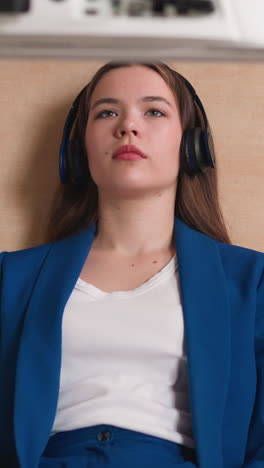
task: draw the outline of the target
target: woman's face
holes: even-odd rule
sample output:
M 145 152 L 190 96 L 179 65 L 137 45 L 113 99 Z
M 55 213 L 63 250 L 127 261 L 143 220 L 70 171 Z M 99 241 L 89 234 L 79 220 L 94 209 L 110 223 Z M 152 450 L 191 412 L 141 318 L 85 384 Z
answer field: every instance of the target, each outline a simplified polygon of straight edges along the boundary
M 142 65 L 134 65 L 130 67 L 124 67 L 112 70 L 105 75 L 96 86 L 92 96 L 85 137 L 90 172 L 99 192 L 114 196 L 136 198 L 166 190 L 171 190 L 175 195 L 177 178 L 179 169 L 179 153 L 182 131 L 179 112 L 174 95 L 161 76 L 153 70 Z M 113 154 L 120 146 L 130 144 L 137 146 L 147 157 L 139 160 L 127 160 L 113 159 Z M 98 100 L 105 98 L 113 98 L 118 101 L 112 103 L 102 103 L 95 105 Z M 146 100 L 146 96 L 155 96 L 163 99 L 155 100 Z

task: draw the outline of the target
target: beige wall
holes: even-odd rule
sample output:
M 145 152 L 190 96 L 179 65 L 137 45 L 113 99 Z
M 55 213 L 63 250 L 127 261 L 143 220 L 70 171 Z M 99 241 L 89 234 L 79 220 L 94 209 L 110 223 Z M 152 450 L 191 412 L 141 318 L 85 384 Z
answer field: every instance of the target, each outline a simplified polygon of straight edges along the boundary
M 0 207 L 1 217 L 0 240 L 0 250 L 12 251 L 38 245 L 43 242 L 45 227 L 54 191 L 59 183 L 58 166 L 58 151 L 64 121 L 71 103 L 77 93 L 89 80 L 91 76 L 103 63 L 94 61 L 6 60 L 1 59 L 0 64 L 0 102 L 1 108 L 0 121 L 1 166 L 0 177 Z M 264 64 L 244 63 L 209 63 L 171 62 L 170 64 L 191 81 L 203 103 L 210 121 L 215 140 L 219 177 L 220 199 L 233 244 L 239 245 L 264 252 L 264 218 L 263 213 L 264 191 L 264 145 L 263 132 L 264 110 Z

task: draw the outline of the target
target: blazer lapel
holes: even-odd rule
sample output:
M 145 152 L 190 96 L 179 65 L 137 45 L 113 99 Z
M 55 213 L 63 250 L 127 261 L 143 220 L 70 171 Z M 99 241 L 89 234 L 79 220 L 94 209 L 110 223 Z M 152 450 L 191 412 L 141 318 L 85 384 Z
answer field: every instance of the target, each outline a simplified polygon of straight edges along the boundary
M 230 309 L 224 273 L 218 249 L 216 243 L 212 238 L 192 229 L 176 217 L 175 239 L 179 269 L 180 284 L 185 328 L 186 349 L 189 378 L 189 395 L 192 418 L 195 446 L 200 468 L 223 468 L 222 437 L 222 423 L 228 387 L 230 368 Z
M 223 270 L 216 243 L 210 238 L 192 229 L 175 216 L 175 226 L 174 231 L 179 270 L 181 294 L 185 327 L 185 334 L 189 381 L 189 394 L 195 446 L 200 468 L 223 468 L 222 457 L 222 424 L 230 367 L 230 322 L 228 298 Z M 26 314 L 18 353 L 14 410 L 14 430 L 16 446 L 21 468 L 36 467 L 50 435 L 54 420 L 59 392 L 61 357 L 61 331 L 63 311 L 81 271 L 94 239 L 96 224 L 85 231 L 52 244 L 39 274 Z
M 14 433 L 17 452 L 21 468 L 34 468 L 38 466 L 39 458 L 45 447 L 51 432 L 56 410 L 59 389 L 61 358 L 61 330 L 63 311 L 76 282 L 90 249 L 94 236 L 95 224 L 90 229 L 52 244 L 44 262 L 40 267 L 40 271 L 25 317 L 18 355 L 17 364 L 14 411 Z

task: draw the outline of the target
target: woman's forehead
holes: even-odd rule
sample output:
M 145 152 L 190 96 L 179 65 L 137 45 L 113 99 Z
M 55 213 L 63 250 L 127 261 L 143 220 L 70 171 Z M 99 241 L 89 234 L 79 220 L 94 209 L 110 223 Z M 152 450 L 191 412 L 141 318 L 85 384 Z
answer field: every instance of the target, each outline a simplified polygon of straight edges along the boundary
M 175 104 L 175 95 L 169 86 L 158 72 L 142 65 L 134 65 L 131 67 L 124 67 L 112 70 L 106 73 L 97 84 L 91 97 L 92 108 L 99 98 L 113 97 L 122 99 L 122 95 L 124 99 L 128 98 L 142 99 L 147 96 L 159 96 L 170 102 L 171 104 Z M 129 96 L 126 94 L 129 89 Z M 109 92 L 113 92 L 110 97 Z

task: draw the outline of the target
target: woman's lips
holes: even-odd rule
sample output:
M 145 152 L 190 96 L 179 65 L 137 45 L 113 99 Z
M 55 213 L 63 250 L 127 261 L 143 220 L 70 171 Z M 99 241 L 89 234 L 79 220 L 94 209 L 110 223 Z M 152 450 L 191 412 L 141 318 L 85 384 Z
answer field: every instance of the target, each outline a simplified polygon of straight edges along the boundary
M 132 160 L 137 160 L 142 159 L 144 158 L 137 153 L 132 152 L 128 152 L 126 153 L 122 153 L 117 155 L 114 159 Z
M 113 155 L 113 158 L 116 159 L 116 158 L 121 159 L 137 159 L 146 158 L 145 154 L 138 148 L 134 145 L 123 145 L 118 148 L 115 151 Z M 121 157 L 119 157 L 125 154 L 130 156 Z M 135 156 L 139 156 L 139 158 L 137 157 Z

